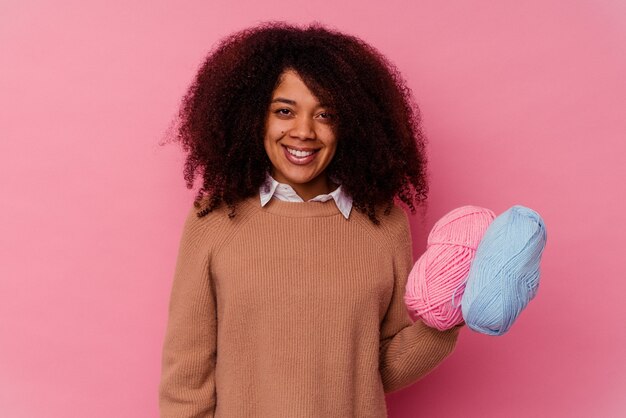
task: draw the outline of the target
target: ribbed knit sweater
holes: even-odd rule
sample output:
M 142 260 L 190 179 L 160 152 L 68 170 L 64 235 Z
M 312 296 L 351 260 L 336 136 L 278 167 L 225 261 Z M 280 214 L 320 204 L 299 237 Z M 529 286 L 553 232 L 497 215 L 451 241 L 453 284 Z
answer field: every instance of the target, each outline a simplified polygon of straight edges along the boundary
M 432 370 L 453 351 L 461 326 L 442 332 L 426 326 L 421 320 L 412 322 L 403 300 L 407 278 L 413 265 L 411 236 L 407 214 L 396 205 L 389 215 L 380 214 L 381 225 L 375 225 L 361 212 L 353 209 L 348 220 L 342 215 L 334 202 L 290 202 L 273 199 L 261 208 L 258 194 L 239 204 L 236 216 L 230 220 L 225 204 L 199 219 L 192 205 L 183 227 L 171 292 L 159 390 L 160 413 L 162 418 L 203 417 L 228 418 L 309 418 L 388 417 L 384 394 L 406 387 Z

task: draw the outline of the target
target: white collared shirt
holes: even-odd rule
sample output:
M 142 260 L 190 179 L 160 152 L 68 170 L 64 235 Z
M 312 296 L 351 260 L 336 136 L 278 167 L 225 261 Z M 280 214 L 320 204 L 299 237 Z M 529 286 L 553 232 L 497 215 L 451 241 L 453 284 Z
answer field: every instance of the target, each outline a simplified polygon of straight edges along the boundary
M 269 202 L 272 197 L 285 201 L 298 202 L 305 202 L 295 191 L 290 185 L 277 182 L 268 172 L 265 182 L 260 188 L 260 193 L 261 207 Z M 352 206 L 352 198 L 342 190 L 342 186 L 340 184 L 335 190 L 328 194 L 321 194 L 313 198 L 308 200 L 308 202 L 319 201 L 324 202 L 330 199 L 334 199 L 336 205 L 345 218 L 348 219 Z

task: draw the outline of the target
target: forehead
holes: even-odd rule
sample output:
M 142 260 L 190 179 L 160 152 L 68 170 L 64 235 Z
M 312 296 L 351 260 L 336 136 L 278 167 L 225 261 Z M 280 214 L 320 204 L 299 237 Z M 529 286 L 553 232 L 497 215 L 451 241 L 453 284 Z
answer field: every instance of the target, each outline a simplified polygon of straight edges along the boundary
M 310 90 L 296 72 L 292 70 L 287 70 L 281 74 L 279 83 L 273 93 L 273 98 L 280 97 L 278 96 L 294 101 L 299 104 L 319 104 L 319 100 Z

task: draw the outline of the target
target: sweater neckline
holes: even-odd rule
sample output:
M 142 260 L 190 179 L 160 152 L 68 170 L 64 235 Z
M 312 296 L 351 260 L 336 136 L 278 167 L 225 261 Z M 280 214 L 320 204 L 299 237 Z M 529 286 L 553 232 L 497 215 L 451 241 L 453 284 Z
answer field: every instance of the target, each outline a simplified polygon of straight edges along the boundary
M 318 201 L 308 201 L 300 202 L 284 201 L 273 197 L 263 206 L 261 206 L 260 198 L 260 194 L 256 193 L 254 196 L 248 199 L 248 203 L 252 205 L 258 210 L 280 216 L 289 217 L 323 217 L 339 215 L 343 216 L 339 210 L 334 199 L 330 199 L 324 202 Z

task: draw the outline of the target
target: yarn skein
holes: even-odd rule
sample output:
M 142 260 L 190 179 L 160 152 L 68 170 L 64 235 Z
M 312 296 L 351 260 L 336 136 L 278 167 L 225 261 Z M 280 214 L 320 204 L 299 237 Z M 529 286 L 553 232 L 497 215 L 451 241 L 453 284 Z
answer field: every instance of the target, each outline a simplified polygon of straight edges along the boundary
M 461 301 L 461 310 L 469 329 L 489 335 L 501 335 L 507 332 L 521 312 L 537 294 L 540 274 L 539 265 L 547 238 L 544 222 L 537 212 L 520 205 L 515 205 L 500 215 L 490 224 L 479 245 L 468 275 Z
M 463 322 L 463 317 L 460 307 L 460 300 L 455 307 L 453 301 L 454 291 L 459 289 L 465 282 L 478 246 L 486 230 L 495 217 L 494 213 L 489 209 L 468 205 L 452 210 L 436 222 L 428 236 L 426 250 L 414 265 L 407 280 L 404 299 L 406 306 L 420 318 L 427 325 L 442 331 L 449 329 Z

